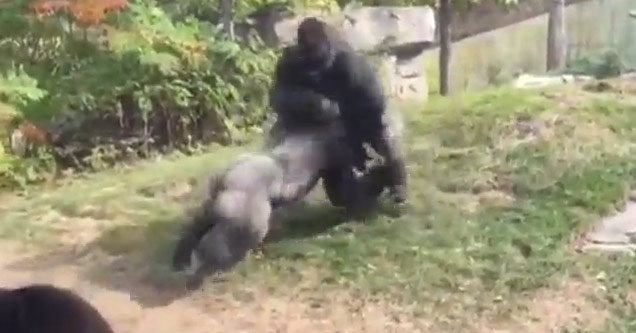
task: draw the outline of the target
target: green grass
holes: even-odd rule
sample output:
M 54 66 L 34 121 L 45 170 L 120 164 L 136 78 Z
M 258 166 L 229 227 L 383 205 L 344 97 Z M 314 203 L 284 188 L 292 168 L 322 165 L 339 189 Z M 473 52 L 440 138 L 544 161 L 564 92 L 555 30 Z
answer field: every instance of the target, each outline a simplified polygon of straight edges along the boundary
M 231 273 L 231 283 L 260 285 L 274 292 L 284 292 L 287 285 L 309 279 L 314 286 L 344 287 L 400 303 L 417 315 L 429 315 L 441 327 L 461 329 L 478 317 L 503 318 L 520 309 L 533 293 L 567 278 L 594 281 L 600 271 L 611 277 L 600 282 L 607 297 L 621 297 L 636 269 L 634 260 L 583 255 L 572 251 L 570 244 L 573 236 L 588 229 L 600 216 L 611 212 L 622 203 L 626 192 L 636 180 L 636 156 L 632 142 L 636 135 L 636 112 L 634 104 L 612 92 L 594 94 L 570 87 L 550 91 L 515 91 L 504 88 L 450 98 L 434 98 L 425 106 L 407 106 L 408 133 L 405 146 L 408 153 L 411 195 L 409 207 L 400 211 L 386 203 L 378 216 L 362 223 L 343 221 L 339 211 L 330 208 L 319 193 L 307 206 L 291 208 L 280 217 L 283 227 L 266 244 L 263 254 L 251 256 Z M 54 189 L 32 190 L 28 196 L 3 200 L 0 210 L 0 236 L 15 238 L 26 237 L 45 243 L 55 238 L 54 226 L 68 218 L 82 217 L 101 227 L 102 233 L 93 246 L 112 255 L 124 257 L 131 267 L 145 270 L 145 275 L 166 272 L 177 226 L 184 218 L 184 206 L 198 203 L 172 194 L 179 184 L 188 183 L 229 162 L 240 149 L 227 147 L 203 155 L 175 158 L 78 178 Z M 616 307 L 607 324 L 608 332 L 628 332 L 634 327 L 635 307 Z M 61 217 L 45 219 L 49 210 L 59 211 Z

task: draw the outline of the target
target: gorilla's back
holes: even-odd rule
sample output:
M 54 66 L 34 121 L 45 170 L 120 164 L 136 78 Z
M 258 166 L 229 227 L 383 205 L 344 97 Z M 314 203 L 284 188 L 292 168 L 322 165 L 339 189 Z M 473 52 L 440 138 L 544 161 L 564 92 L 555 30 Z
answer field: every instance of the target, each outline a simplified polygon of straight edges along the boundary
M 270 183 L 281 176 L 281 171 L 275 160 L 269 156 L 261 154 L 246 154 L 237 160 L 228 170 L 224 177 L 224 183 L 225 187 L 235 190 L 253 191 L 261 184 L 264 189 L 266 184 Z
M 326 150 L 326 140 L 320 136 L 313 133 L 297 134 L 288 136 L 282 143 L 273 149 L 272 154 L 283 165 L 285 180 L 301 183 L 309 182 L 322 169 L 327 165 Z

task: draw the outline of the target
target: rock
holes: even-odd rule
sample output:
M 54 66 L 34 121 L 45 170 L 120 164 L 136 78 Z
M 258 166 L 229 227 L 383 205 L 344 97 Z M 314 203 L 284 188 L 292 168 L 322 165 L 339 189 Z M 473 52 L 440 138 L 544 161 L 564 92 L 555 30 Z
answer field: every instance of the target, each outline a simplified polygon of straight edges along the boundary
M 586 236 L 587 243 L 582 249 L 592 249 L 615 252 L 618 251 L 624 251 L 628 252 L 636 249 L 636 245 L 634 241 L 634 234 L 636 234 L 636 203 L 632 202 L 628 202 L 624 210 L 615 215 L 603 219 L 595 229 L 595 230 Z
M 428 6 L 404 7 L 372 7 L 349 5 L 344 8 L 343 15 L 328 16 L 319 17 L 338 29 L 355 49 L 361 51 L 371 51 L 383 47 L 413 46 L 414 45 L 425 46 L 435 41 L 435 31 L 436 27 L 435 14 L 432 8 Z M 296 37 L 296 29 L 300 22 L 307 17 L 314 16 L 309 14 L 293 15 L 279 8 L 271 14 L 262 13 L 258 16 L 263 23 L 254 26 L 260 26 L 258 33 L 275 31 L 275 38 L 265 33 L 267 41 L 275 41 L 279 44 L 286 45 L 293 43 Z M 265 26 L 273 24 L 273 30 Z
M 404 7 L 369 7 L 349 5 L 344 10 L 343 15 L 326 17 L 322 15 L 320 18 L 337 28 L 349 42 L 353 48 L 359 51 L 371 51 L 383 46 L 388 47 L 412 46 L 414 45 L 422 47 L 435 41 L 435 13 L 430 6 Z M 296 38 L 296 29 L 302 20 L 313 15 L 308 14 L 298 15 L 291 15 L 278 9 L 277 14 L 260 14 L 261 20 L 273 26 L 273 30 L 276 34 L 275 38 L 267 37 L 270 41 L 276 40 L 278 44 L 287 45 L 293 43 Z M 273 31 L 260 23 L 261 31 Z
M 521 74 L 513 83 L 514 88 L 535 88 L 547 86 L 552 85 L 563 84 L 577 82 L 586 82 L 594 79 L 590 76 L 574 75 L 563 75 L 553 76 L 543 75 Z
M 428 82 L 421 57 L 407 58 L 400 59 L 395 55 L 389 54 L 381 57 L 381 71 L 385 73 L 383 77 L 386 89 L 387 95 L 391 97 L 395 97 L 399 99 L 425 99 L 428 95 Z
M 257 30 L 262 39 L 270 46 L 288 45 L 295 42 L 297 26 L 305 17 L 318 16 L 337 29 L 356 51 L 373 53 L 380 57 L 378 68 L 385 84 L 387 95 L 401 99 L 426 99 L 428 95 L 428 84 L 421 52 L 435 41 L 436 20 L 434 10 L 429 6 L 406 7 L 371 7 L 348 5 L 341 15 L 328 16 L 307 14 L 297 15 L 280 6 L 272 6 L 251 15 L 249 27 L 242 27 L 240 34 L 245 35 L 250 28 Z
M 625 73 L 621 75 L 620 74 L 620 79 L 623 80 L 632 81 L 636 81 L 636 71 L 630 71 Z
M 617 253 L 634 254 L 636 249 L 636 246 L 632 245 L 628 245 L 606 244 L 588 244 L 583 246 L 582 251 L 588 251 L 593 250 L 597 251 L 613 253 Z
M 373 7 L 357 6 L 352 4 L 345 7 L 344 12 L 344 19 L 339 26 L 347 39 L 355 49 L 364 51 L 373 50 L 382 45 L 386 45 L 390 47 L 417 44 L 425 45 L 434 41 L 436 25 L 435 14 L 432 8 L 428 6 L 398 7 Z
M 429 6 L 409 7 L 365 7 L 350 5 L 344 8 L 344 19 L 338 27 L 349 42 L 356 50 L 377 52 L 381 53 L 380 68 L 385 73 L 384 78 L 387 95 L 399 99 L 426 99 L 428 95 L 428 83 L 422 57 L 422 52 L 424 48 L 434 42 L 436 25 L 434 10 Z

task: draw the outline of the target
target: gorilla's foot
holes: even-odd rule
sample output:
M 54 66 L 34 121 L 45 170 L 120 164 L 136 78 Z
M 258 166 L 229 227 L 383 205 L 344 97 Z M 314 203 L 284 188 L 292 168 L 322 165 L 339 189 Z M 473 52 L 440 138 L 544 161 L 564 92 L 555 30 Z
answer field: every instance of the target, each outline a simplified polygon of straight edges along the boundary
M 219 283 L 227 281 L 227 277 L 223 273 L 222 271 L 216 271 L 208 267 L 204 267 L 199 270 L 193 274 L 187 276 L 185 283 L 185 287 L 187 291 L 191 292 L 201 288 L 206 280 L 208 280 L 214 283 Z
M 198 289 L 203 285 L 204 278 L 205 277 L 197 274 L 190 276 L 186 281 L 186 285 L 185 283 L 186 290 L 191 291 L 189 292 L 194 291 Z
M 392 198 L 395 203 L 400 204 L 405 204 L 407 200 L 408 195 L 407 192 L 407 187 L 404 185 L 397 185 L 390 187 L 390 193 Z
M 193 291 L 200 288 L 203 284 L 206 277 L 210 275 L 213 271 L 203 260 L 197 252 L 193 252 L 192 257 L 192 262 L 190 267 L 186 272 L 186 282 L 185 286 L 187 291 Z

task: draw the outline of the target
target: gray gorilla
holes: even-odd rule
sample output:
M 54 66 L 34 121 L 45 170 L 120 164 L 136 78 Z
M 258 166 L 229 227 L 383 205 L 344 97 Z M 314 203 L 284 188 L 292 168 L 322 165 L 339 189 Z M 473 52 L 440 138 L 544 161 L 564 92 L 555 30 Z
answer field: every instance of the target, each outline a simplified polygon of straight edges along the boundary
M 173 267 L 178 270 L 189 267 L 194 269 L 188 288 L 197 288 L 206 275 L 227 270 L 243 259 L 249 250 L 255 248 L 268 234 L 272 210 L 303 198 L 315 185 L 324 172 L 343 172 L 342 182 L 333 195 L 342 198 L 348 198 L 346 208 L 352 213 L 358 213 L 369 206 L 384 189 L 388 172 L 381 166 L 371 169 L 361 177 L 351 171 L 351 154 L 348 146 L 342 144 L 344 131 L 338 122 L 331 122 L 302 132 L 290 133 L 269 153 L 244 155 L 222 172 L 211 179 L 208 197 L 185 230 L 177 244 L 173 258 Z
M 330 117 L 336 112 L 346 131 L 346 138 L 342 143 L 349 146 L 354 157 L 352 167 L 364 172 L 369 158 L 364 146 L 369 145 L 382 157 L 390 175 L 387 186 L 396 203 L 406 203 L 408 194 L 406 161 L 400 146 L 386 120 L 387 100 L 377 72 L 363 55 L 355 51 L 337 30 L 325 22 L 314 17 L 307 17 L 299 25 L 297 31 L 297 42 L 284 48 L 276 65 L 270 99 L 271 106 L 277 116 L 278 126 L 286 130 L 293 130 L 317 118 Z M 333 198 L 330 193 L 344 181 L 339 173 L 325 173 L 322 177 L 325 190 L 331 202 L 337 206 L 345 204 L 340 197 Z

